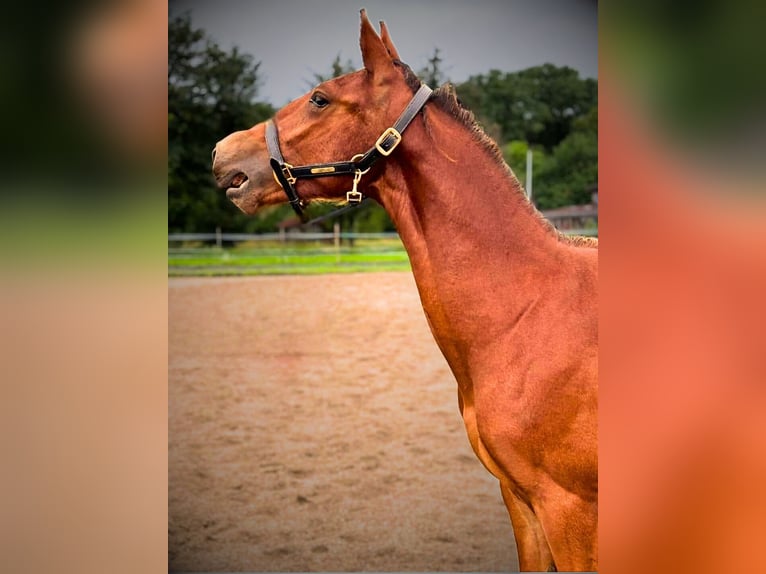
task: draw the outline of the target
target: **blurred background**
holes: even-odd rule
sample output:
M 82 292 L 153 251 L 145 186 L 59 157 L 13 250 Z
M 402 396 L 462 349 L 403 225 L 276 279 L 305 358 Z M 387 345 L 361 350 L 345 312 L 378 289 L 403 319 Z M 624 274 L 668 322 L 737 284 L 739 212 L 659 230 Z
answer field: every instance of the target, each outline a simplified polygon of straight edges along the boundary
M 92 235 L 78 242 L 77 237 L 90 229 L 99 234 L 103 227 L 102 217 L 90 217 L 92 211 L 111 217 L 113 223 L 124 222 L 119 228 L 129 230 L 131 217 L 141 212 L 148 226 L 164 223 L 150 214 L 161 212 L 167 198 L 164 189 L 167 142 L 166 117 L 166 23 L 167 8 L 161 3 L 145 0 L 80 2 L 49 6 L 39 13 L 16 6 L 4 21 L 1 94 L 4 137 L 0 159 L 4 177 L 0 186 L 2 234 L 19 233 L 17 247 L 48 245 L 48 249 L 75 243 L 82 248 L 95 247 Z M 33 224 L 36 218 L 46 218 L 36 225 L 35 234 L 21 228 L 21 213 Z M 69 217 L 79 220 L 78 229 L 71 229 Z M 105 233 L 104 241 L 111 242 L 111 234 Z M 13 250 L 3 250 L 9 257 Z M 45 235 L 50 225 L 52 233 Z

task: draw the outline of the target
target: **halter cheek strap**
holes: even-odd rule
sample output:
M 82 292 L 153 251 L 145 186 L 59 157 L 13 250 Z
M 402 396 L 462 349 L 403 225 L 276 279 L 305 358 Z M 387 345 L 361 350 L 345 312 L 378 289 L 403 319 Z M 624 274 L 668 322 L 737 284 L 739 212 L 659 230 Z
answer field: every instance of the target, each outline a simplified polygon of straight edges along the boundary
M 298 195 L 295 185 L 298 179 L 345 175 L 354 175 L 353 189 L 347 193 L 347 202 L 352 203 L 360 203 L 363 197 L 356 189 L 361 176 L 369 170 L 379 159 L 388 157 L 396 148 L 402 140 L 402 134 L 431 96 L 432 90 L 423 83 L 393 126 L 385 130 L 370 149 L 365 154 L 358 154 L 348 161 L 314 164 L 295 167 L 285 161 L 280 151 L 278 132 L 273 120 L 267 120 L 265 138 L 270 157 L 270 164 L 276 179 L 283 189 L 292 208 L 305 224 L 306 219 L 304 212 L 305 204 Z
M 272 120 L 268 120 L 266 127 L 266 138 L 267 146 L 270 156 L 270 165 L 277 180 L 287 195 L 290 204 L 295 212 L 303 219 L 303 212 L 304 204 L 297 194 L 294 185 L 297 180 L 290 172 L 291 166 L 284 161 L 279 147 L 276 127 Z

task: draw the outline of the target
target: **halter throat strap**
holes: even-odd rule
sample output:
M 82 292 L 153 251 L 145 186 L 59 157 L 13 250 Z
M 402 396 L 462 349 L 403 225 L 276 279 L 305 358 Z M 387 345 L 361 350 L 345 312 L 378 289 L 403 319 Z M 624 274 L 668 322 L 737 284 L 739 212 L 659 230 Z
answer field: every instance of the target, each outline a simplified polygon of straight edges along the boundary
M 359 177 L 373 166 L 378 160 L 388 157 L 396 148 L 402 140 L 402 134 L 432 95 L 432 90 L 423 83 L 392 127 L 387 128 L 367 152 L 355 155 L 351 160 L 318 164 L 310 164 L 296 167 L 286 162 L 281 153 L 277 128 L 272 119 L 267 121 L 265 138 L 270 157 L 270 164 L 276 179 L 283 189 L 292 208 L 305 224 L 306 219 L 304 211 L 305 205 L 294 186 L 298 179 L 345 175 L 355 175 L 354 192 Z

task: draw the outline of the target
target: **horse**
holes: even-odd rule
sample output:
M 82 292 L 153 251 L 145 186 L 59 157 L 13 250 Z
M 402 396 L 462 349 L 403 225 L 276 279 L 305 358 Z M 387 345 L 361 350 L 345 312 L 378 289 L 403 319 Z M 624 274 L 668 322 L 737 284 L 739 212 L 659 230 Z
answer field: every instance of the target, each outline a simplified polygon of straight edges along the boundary
M 472 449 L 488 471 L 497 478 L 510 517 L 522 571 L 595 571 L 598 567 L 598 515 L 597 400 L 598 370 L 597 239 L 562 236 L 535 210 L 496 145 L 475 122 L 473 114 L 462 106 L 450 84 L 431 91 L 401 60 L 383 21 L 378 34 L 362 9 L 360 35 L 363 69 L 326 81 L 278 111 L 272 119 L 223 138 L 213 149 L 213 174 L 217 184 L 240 210 L 251 215 L 263 206 L 289 202 L 299 215 L 312 200 L 359 202 L 363 194 L 382 205 L 392 219 L 406 248 L 427 322 L 457 382 L 458 404 Z

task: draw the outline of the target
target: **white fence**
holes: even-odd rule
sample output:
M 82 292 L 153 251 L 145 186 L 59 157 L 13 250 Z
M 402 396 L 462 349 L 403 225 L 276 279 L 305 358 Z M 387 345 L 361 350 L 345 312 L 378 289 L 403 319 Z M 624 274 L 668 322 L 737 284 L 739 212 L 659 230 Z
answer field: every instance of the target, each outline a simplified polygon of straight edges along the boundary
M 341 239 L 396 239 L 400 236 L 395 232 L 377 233 L 331 232 L 300 232 L 278 233 L 249 234 L 241 233 L 224 233 L 219 230 L 215 233 L 176 233 L 168 235 L 168 242 L 214 242 L 219 246 L 224 242 L 247 242 L 251 241 L 278 242 L 309 241 L 317 241 Z
M 355 240 L 396 239 L 400 236 L 395 232 L 368 233 L 342 232 L 336 227 L 334 232 L 289 232 L 253 234 L 241 233 L 228 233 L 218 230 L 214 233 L 173 233 L 168 235 L 169 243 L 199 242 L 204 243 L 213 243 L 220 248 L 224 242 L 230 243 L 251 242 L 275 242 L 284 243 L 317 241 L 338 242 L 344 240 Z M 597 235 L 597 228 L 561 229 L 562 233 L 573 235 Z

